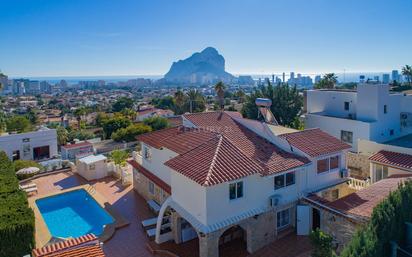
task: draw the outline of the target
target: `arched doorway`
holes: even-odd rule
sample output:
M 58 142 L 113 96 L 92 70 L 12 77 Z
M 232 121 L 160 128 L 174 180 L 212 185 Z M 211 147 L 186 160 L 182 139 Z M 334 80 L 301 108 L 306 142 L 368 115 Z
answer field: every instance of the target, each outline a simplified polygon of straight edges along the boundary
M 245 256 L 248 254 L 247 251 L 246 231 L 241 227 L 237 225 L 235 225 L 226 230 L 220 237 L 219 240 L 219 256 Z

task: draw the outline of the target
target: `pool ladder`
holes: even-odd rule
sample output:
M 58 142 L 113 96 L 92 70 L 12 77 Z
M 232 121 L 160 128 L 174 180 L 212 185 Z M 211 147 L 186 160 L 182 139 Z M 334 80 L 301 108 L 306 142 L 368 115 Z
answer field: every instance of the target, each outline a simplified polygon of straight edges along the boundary
M 96 189 L 94 185 L 88 185 L 87 189 L 86 189 L 88 193 L 91 193 L 89 194 L 94 195 L 96 193 Z

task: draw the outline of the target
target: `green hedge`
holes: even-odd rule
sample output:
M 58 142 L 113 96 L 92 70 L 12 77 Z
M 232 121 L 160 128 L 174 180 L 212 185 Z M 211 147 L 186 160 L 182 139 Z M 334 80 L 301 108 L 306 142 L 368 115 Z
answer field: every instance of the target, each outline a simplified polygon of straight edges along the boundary
M 343 251 L 340 256 L 343 257 L 385 257 L 390 256 L 390 241 L 394 241 L 403 244 L 406 236 L 405 229 L 405 222 L 412 222 L 412 180 L 400 185 L 398 189 L 393 192 L 383 201 L 375 207 L 370 220 L 367 225 L 366 225 L 355 234 L 351 241 Z
M 19 189 L 18 179 L 15 174 L 14 166 L 5 153 L 1 150 L 0 155 L 0 257 L 20 257 L 30 253 L 35 244 L 34 237 L 34 232 L 35 228 L 34 223 L 34 214 L 32 210 L 28 205 L 27 197 L 25 193 Z

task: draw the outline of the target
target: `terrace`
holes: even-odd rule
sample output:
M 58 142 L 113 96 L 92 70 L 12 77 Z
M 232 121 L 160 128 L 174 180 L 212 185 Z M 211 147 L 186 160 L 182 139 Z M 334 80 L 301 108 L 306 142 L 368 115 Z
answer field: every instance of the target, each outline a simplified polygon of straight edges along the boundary
M 134 191 L 132 186 L 123 187 L 121 182 L 110 177 L 90 182 L 71 172 L 61 172 L 33 179 L 30 183 L 36 183 L 38 190 L 38 195 L 28 197 L 33 199 L 59 192 L 75 187 L 88 184 L 92 185 L 101 196 L 118 212 L 130 222 L 129 225 L 116 230 L 112 238 L 103 243 L 103 249 L 107 257 L 129 257 L 136 256 L 140 257 L 171 256 L 170 252 L 181 257 L 197 257 L 199 252 L 197 239 L 179 245 L 169 242 L 158 245 L 148 238 L 141 224 L 141 221 L 155 216 L 149 209 L 145 200 Z M 300 237 L 292 233 L 250 255 L 235 242 L 227 246 L 223 249 L 222 256 L 228 257 L 233 256 L 270 257 L 303 257 L 310 256 L 311 246 L 307 237 Z M 36 240 L 36 247 L 42 247 L 41 242 Z M 40 217 L 36 216 L 36 224 L 39 218 Z M 163 253 L 168 251 L 169 255 Z

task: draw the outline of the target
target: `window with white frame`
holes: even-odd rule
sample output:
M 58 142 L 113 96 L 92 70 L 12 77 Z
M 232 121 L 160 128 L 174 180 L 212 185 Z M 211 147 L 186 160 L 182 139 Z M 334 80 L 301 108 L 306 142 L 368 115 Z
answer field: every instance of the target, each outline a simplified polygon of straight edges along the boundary
M 337 169 L 339 169 L 339 156 L 337 155 L 338 156 L 334 156 L 323 159 L 318 160 L 317 163 L 317 172 L 318 174 L 331 171 Z
M 274 177 L 274 186 L 275 190 L 285 187 L 295 184 L 295 172 L 290 172 L 285 174 L 279 175 Z
M 232 200 L 243 197 L 243 181 L 238 182 L 229 184 L 229 199 Z
M 353 132 L 349 131 L 341 130 L 341 141 L 345 142 L 346 143 L 352 144 L 353 142 Z
M 290 209 L 291 208 L 287 209 L 277 212 L 277 228 L 280 229 L 287 227 L 289 224 L 290 226 Z
M 151 160 L 152 155 L 151 153 L 151 149 L 149 147 L 145 146 L 143 148 L 143 157 L 147 160 Z
M 155 194 L 155 190 L 154 183 L 150 181 L 149 180 L 148 186 L 148 190 L 153 196 Z
M 383 165 L 375 164 L 375 182 L 376 182 L 383 179 L 388 177 L 388 167 Z

